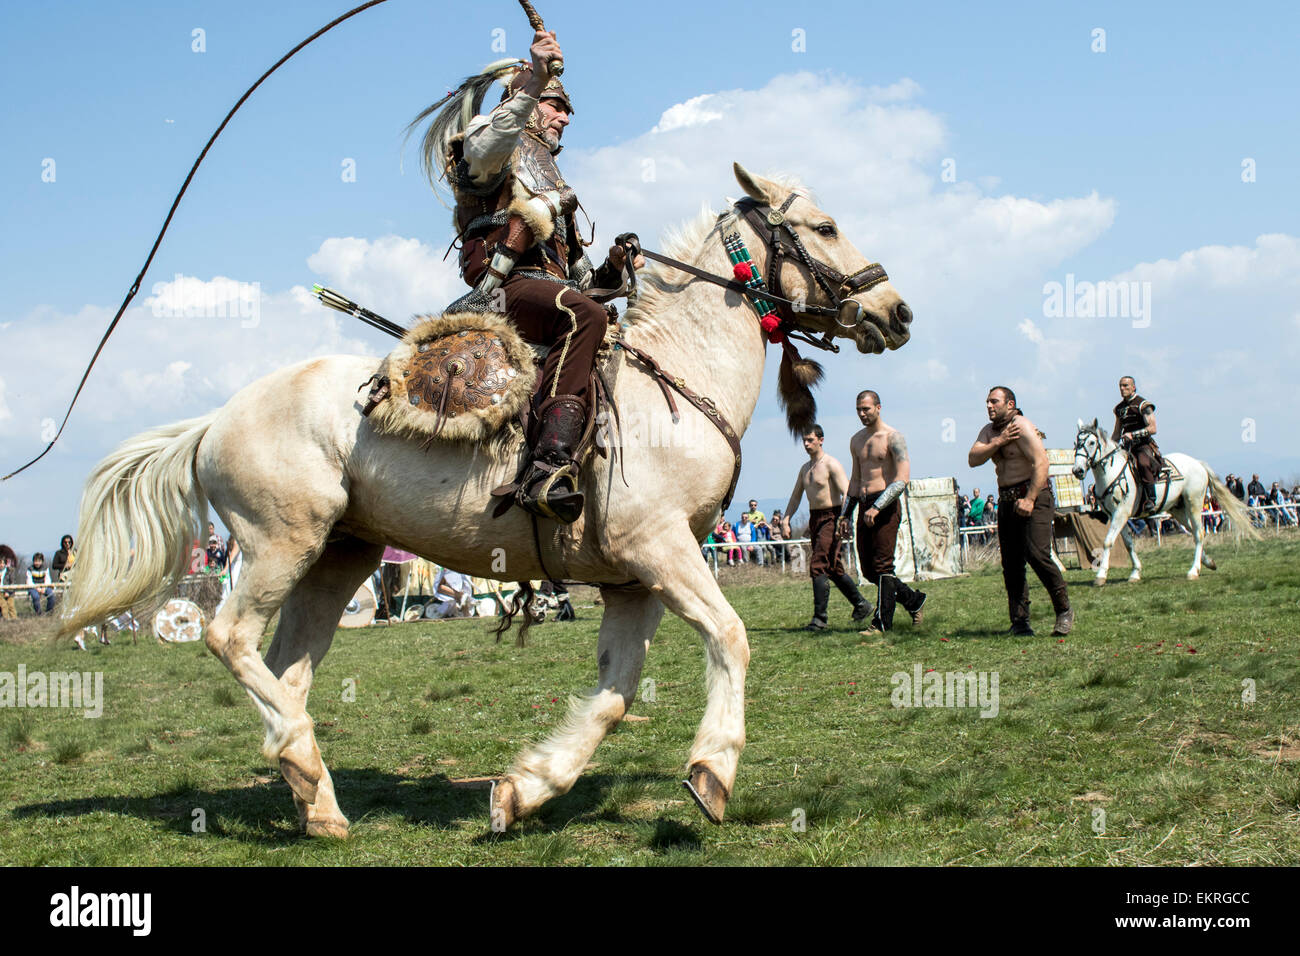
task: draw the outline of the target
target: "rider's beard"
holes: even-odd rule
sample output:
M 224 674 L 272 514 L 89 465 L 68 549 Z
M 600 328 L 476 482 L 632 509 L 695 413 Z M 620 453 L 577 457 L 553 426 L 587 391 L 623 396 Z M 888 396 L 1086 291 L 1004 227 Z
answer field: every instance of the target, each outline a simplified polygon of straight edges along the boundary
M 550 126 L 542 126 L 539 137 L 553 154 L 560 146 L 561 135 L 560 131 Z

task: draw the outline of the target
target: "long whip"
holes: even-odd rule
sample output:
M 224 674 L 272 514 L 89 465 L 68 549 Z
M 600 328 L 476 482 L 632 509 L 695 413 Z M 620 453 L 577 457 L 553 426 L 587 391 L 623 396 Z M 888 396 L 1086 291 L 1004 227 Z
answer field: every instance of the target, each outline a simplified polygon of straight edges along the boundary
M 38 456 L 0 479 L 5 482 L 38 462 L 52 449 L 64 430 L 74 407 L 99 356 L 140 287 L 183 196 L 212 145 L 241 106 L 266 79 L 300 50 L 342 22 L 386 0 L 368 0 L 322 27 L 295 46 L 260 76 L 239 99 L 227 114 L 200 152 L 171 206 L 144 264 L 99 343 L 81 379 L 55 436 Z
M 545 31 L 544 22 L 535 8 L 529 0 L 519 0 L 520 4 L 528 18 L 530 24 L 535 31 Z M 564 73 L 564 63 L 562 58 L 554 57 L 549 59 L 547 63 L 548 73 L 552 76 L 557 78 Z

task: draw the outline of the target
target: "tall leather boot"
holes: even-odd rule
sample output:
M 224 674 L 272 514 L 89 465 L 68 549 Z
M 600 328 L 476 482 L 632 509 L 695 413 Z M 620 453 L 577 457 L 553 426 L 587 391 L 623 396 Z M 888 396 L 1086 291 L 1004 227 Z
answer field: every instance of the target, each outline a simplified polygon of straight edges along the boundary
M 830 588 L 830 580 L 825 574 L 813 576 L 814 606 L 814 613 L 812 619 L 805 629 L 816 631 L 824 630 L 828 628 L 827 614 Z
M 519 487 L 517 499 L 519 505 L 531 513 L 568 525 L 580 516 L 584 502 L 584 495 L 577 490 L 578 469 L 574 454 L 586 425 L 586 411 L 583 401 L 574 395 L 560 395 L 547 399 L 538 410 L 539 429 L 537 440 L 532 452 L 533 459 Z
M 880 580 L 876 587 L 876 612 L 875 623 L 880 624 L 880 631 L 888 631 L 893 629 L 893 612 L 898 600 L 898 579 L 891 575 L 880 575 Z
M 878 595 L 877 606 L 873 617 L 871 630 L 886 631 L 891 630 L 896 606 L 896 593 L 897 579 L 894 575 L 882 574 L 878 580 Z
M 922 613 L 921 609 L 926 600 L 926 594 L 918 589 L 914 589 L 905 584 L 895 577 L 895 589 L 896 601 L 911 615 L 913 624 L 920 624 L 922 619 Z
M 1156 496 L 1155 483 L 1141 485 L 1144 501 L 1139 503 L 1139 513 L 1147 513 L 1154 510 Z
M 873 609 L 871 604 L 863 597 L 852 578 L 846 573 L 841 573 L 837 575 L 829 575 L 830 579 L 847 600 L 851 603 L 854 609 L 852 620 L 856 622 L 864 620 L 870 616 Z

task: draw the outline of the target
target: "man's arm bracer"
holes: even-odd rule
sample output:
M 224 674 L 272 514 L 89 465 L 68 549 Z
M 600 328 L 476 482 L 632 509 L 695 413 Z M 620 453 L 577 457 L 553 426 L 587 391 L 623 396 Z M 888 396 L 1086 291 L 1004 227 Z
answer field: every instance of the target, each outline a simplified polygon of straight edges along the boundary
M 906 483 L 901 481 L 894 481 L 887 486 L 880 494 L 875 501 L 872 507 L 879 511 L 887 507 L 897 499 L 906 487 Z

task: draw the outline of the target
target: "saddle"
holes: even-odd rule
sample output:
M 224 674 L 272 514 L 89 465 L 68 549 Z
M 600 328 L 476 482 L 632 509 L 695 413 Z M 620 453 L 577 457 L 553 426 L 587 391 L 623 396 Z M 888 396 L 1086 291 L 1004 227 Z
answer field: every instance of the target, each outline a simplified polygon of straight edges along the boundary
M 533 426 L 532 413 L 548 347 L 528 343 L 505 318 L 490 313 L 458 312 L 425 317 L 407 333 L 364 386 L 371 386 L 362 410 L 379 433 L 423 441 L 426 449 L 436 440 L 485 446 L 498 458 L 505 459 L 516 452 Z M 599 358 L 588 389 L 587 425 L 577 449 L 577 461 L 585 463 L 595 443 L 597 411 L 614 407 L 600 370 L 609 353 L 607 347 Z M 493 514 L 500 515 L 510 506 L 519 476 L 515 482 L 493 490 L 494 496 L 504 496 Z
M 1183 476 L 1179 470 L 1167 459 L 1162 456 L 1158 458 L 1159 466 L 1155 483 L 1155 500 L 1148 502 L 1143 514 L 1135 514 L 1130 517 L 1146 517 L 1161 513 L 1169 497 L 1169 489 L 1174 480 L 1182 480 Z M 1130 475 L 1130 480 L 1140 488 L 1140 482 L 1134 457 L 1130 456 L 1126 467 Z
M 425 317 L 404 335 L 401 342 L 384 360 L 374 375 L 359 387 L 371 386 L 362 410 L 379 433 L 423 441 L 426 449 L 436 440 L 479 445 L 503 461 L 515 453 L 533 428 L 532 411 L 536 392 L 541 383 L 540 369 L 547 349 L 527 343 L 508 320 L 494 313 L 458 312 Z M 601 457 L 608 457 L 606 443 L 596 441 L 596 421 L 612 419 L 617 426 L 620 417 L 603 372 L 617 350 L 623 350 L 656 380 L 675 421 L 679 417 L 672 390 L 706 414 L 727 440 L 735 459 L 733 478 L 722 507 L 729 506 L 738 479 L 741 461 L 739 436 L 708 397 L 699 395 L 642 350 L 622 341 L 616 313 L 611 309 L 611 321 L 597 358 L 587 394 L 586 428 L 574 454 L 580 468 L 586 465 L 593 447 Z M 493 496 L 503 496 L 493 513 L 497 517 L 511 506 L 516 483 L 493 489 Z
M 527 407 L 539 379 L 534 352 L 506 319 L 487 313 L 463 312 L 427 317 L 411 328 L 363 387 L 371 385 L 363 410 L 379 433 L 425 440 L 426 445 L 437 439 L 453 442 L 484 443 L 494 438 Z

